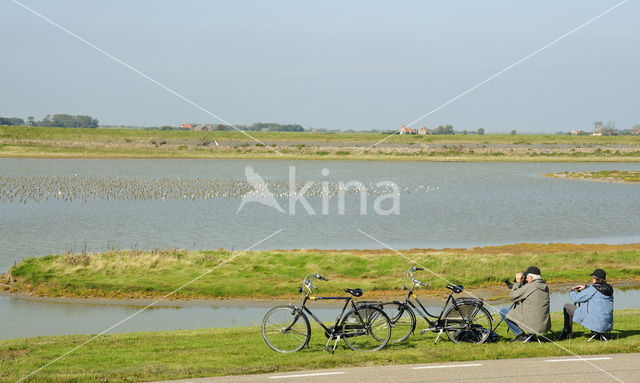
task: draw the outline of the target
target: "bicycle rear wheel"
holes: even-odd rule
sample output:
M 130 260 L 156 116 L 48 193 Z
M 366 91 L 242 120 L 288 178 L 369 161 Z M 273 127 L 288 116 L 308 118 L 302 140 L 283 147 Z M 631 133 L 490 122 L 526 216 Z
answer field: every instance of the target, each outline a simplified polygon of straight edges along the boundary
M 363 307 L 348 312 L 343 318 L 341 322 L 341 335 L 347 346 L 353 350 L 370 351 L 377 351 L 383 348 L 388 343 L 391 336 L 391 325 L 388 316 L 380 309 L 376 307 Z
M 456 306 L 451 306 L 444 316 L 445 322 L 445 331 L 449 339 L 455 343 L 484 343 L 489 339 L 492 329 L 492 321 L 491 316 L 487 310 L 479 304 L 463 303 Z
M 275 351 L 284 353 L 297 352 L 306 345 L 310 338 L 310 326 L 307 316 L 290 306 L 278 306 L 271 309 L 265 316 L 262 322 L 262 335 L 268 346 Z
M 414 332 L 416 325 L 416 316 L 411 308 L 403 304 L 396 302 L 388 302 L 383 304 L 383 310 L 389 318 L 392 328 L 392 333 L 390 341 L 395 342 L 401 342 L 405 340 Z

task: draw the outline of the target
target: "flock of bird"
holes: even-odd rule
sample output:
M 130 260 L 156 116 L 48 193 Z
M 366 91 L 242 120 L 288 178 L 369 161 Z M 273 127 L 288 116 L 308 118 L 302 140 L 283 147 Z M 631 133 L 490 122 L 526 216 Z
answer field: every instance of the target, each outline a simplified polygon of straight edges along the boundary
M 374 183 L 362 184 L 358 187 L 353 185 L 326 181 L 322 182 L 298 183 L 291 187 L 288 181 L 264 181 L 264 187 L 258 188 L 244 180 L 187 178 L 178 177 L 168 178 L 149 178 L 106 176 L 76 176 L 40 176 L 20 177 L 0 176 L 0 203 L 20 202 L 25 204 L 29 201 L 38 202 L 45 200 L 81 201 L 85 202 L 90 199 L 97 200 L 192 200 L 221 198 L 226 199 L 242 198 L 248 192 L 268 193 L 275 198 L 287 198 L 293 193 L 310 198 L 327 196 L 331 197 L 341 194 L 355 194 L 365 190 L 368 195 L 390 194 L 395 191 L 389 186 L 377 187 Z M 434 188 L 421 185 L 415 191 L 430 191 Z M 398 187 L 399 192 L 411 192 L 407 187 Z

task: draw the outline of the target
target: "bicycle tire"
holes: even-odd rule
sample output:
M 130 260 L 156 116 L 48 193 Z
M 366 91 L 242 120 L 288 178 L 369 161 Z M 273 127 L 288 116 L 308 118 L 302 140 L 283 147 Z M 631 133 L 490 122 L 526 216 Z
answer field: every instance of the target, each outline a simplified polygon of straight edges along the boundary
M 391 342 L 399 343 L 407 339 L 415 331 L 416 325 L 416 316 L 412 309 L 407 305 L 397 302 L 387 302 L 383 304 L 383 310 L 388 317 L 389 317 L 392 328 Z
M 269 347 L 276 352 L 289 353 L 298 351 L 308 344 L 310 337 L 310 324 L 306 315 L 295 308 L 290 306 L 276 306 L 266 313 L 261 326 L 263 338 Z
M 453 343 L 484 343 L 489 339 L 492 329 L 492 318 L 488 311 L 480 304 L 468 303 L 464 303 L 456 306 L 451 306 L 444 315 L 444 325 L 447 336 Z
M 341 322 L 341 334 L 342 338 L 349 348 L 356 351 L 377 351 L 385 347 L 389 341 L 391 336 L 391 323 L 384 311 L 376 307 L 368 306 L 352 310 L 345 314 Z

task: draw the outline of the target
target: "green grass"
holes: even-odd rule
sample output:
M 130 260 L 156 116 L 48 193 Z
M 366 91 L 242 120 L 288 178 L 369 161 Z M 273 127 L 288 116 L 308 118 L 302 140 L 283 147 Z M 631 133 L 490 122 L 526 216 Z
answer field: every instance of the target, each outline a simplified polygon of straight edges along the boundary
M 92 297 L 159 297 L 206 272 L 230 257 L 231 253 L 225 250 L 207 251 L 193 251 L 167 249 L 149 251 L 121 250 L 85 255 L 77 254 L 25 259 L 9 270 L 11 289 L 38 295 Z M 296 290 L 305 274 L 318 272 L 330 278 L 330 282 L 319 284 L 323 293 L 339 293 L 346 287 L 360 287 L 370 296 L 394 293 L 402 286 L 403 272 L 413 264 L 397 254 L 384 251 L 355 251 L 273 251 L 251 252 L 239 256 L 210 274 L 186 287 L 177 294 L 177 298 L 241 298 L 284 297 L 296 294 Z M 470 287 L 501 286 L 503 279 L 531 265 L 536 265 L 542 269 L 544 278 L 553 283 L 585 281 L 595 265 L 606 270 L 611 281 L 640 279 L 640 245 L 616 245 L 522 244 L 510 246 L 436 251 L 412 250 L 404 252 L 408 257 L 449 280 Z M 432 291 L 443 291 L 446 282 L 425 271 L 420 273 L 419 278 L 429 283 Z
M 365 133 L 253 132 L 247 133 L 266 144 L 258 144 L 245 134 L 236 131 L 214 132 L 170 131 L 122 129 L 91 129 L 0 126 L 0 156 L 18 158 L 212 158 L 364 160 L 479 161 L 640 161 L 640 136 L 604 136 L 600 137 L 559 135 L 440 135 L 426 136 L 394 135 L 385 140 L 383 144 L 400 144 L 401 148 L 379 146 L 360 155 L 361 150 L 387 137 L 383 134 Z M 516 145 L 516 149 L 495 147 L 486 152 L 483 147 L 494 145 Z M 572 149 L 548 147 L 534 147 L 534 145 L 572 145 Z M 621 145 L 626 148 L 609 148 L 612 145 Z M 153 144 L 167 141 L 161 145 Z
M 436 334 L 415 335 L 402 343 L 389 345 L 379 352 L 369 353 L 350 351 L 341 341 L 334 355 L 322 350 L 326 340 L 317 326 L 312 329 L 310 348 L 293 354 L 281 354 L 271 351 L 264 342 L 258 327 L 119 334 L 102 336 L 38 372 L 28 381 L 41 382 L 122 382 L 203 377 L 212 376 L 268 373 L 312 369 L 380 365 L 517 358 L 551 356 L 570 356 L 568 352 L 551 343 L 509 343 L 510 336 L 506 334 L 506 326 L 502 325 L 498 332 L 501 336 L 497 343 L 477 345 L 454 344 L 443 337 L 437 345 L 432 345 Z M 0 341 L 0 381 L 15 381 L 35 370 L 89 339 L 91 335 L 74 335 L 30 338 Z M 579 325 L 574 326 L 575 339 L 561 342 L 562 346 L 579 355 L 640 352 L 640 310 L 615 311 L 613 339 L 607 342 L 587 342 L 588 333 Z M 561 313 L 553 313 L 552 328 L 558 332 L 562 325 Z

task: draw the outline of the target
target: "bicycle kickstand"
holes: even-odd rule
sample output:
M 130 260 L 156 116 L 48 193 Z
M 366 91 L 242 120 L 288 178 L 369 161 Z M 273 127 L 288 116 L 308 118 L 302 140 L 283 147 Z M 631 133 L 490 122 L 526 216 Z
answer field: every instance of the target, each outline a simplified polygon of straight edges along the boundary
M 435 342 L 434 340 L 434 345 L 437 344 L 438 341 L 443 332 L 443 329 L 440 329 L 437 336 Z
M 339 341 L 340 341 L 340 336 L 339 334 L 336 338 L 332 351 L 331 351 L 333 355 L 335 352 L 335 350 Z
M 328 338 L 328 340 L 324 348 L 324 351 L 329 351 L 329 345 L 331 341 L 333 338 L 333 334 L 331 334 Z M 335 347 L 334 348 L 335 350 Z

